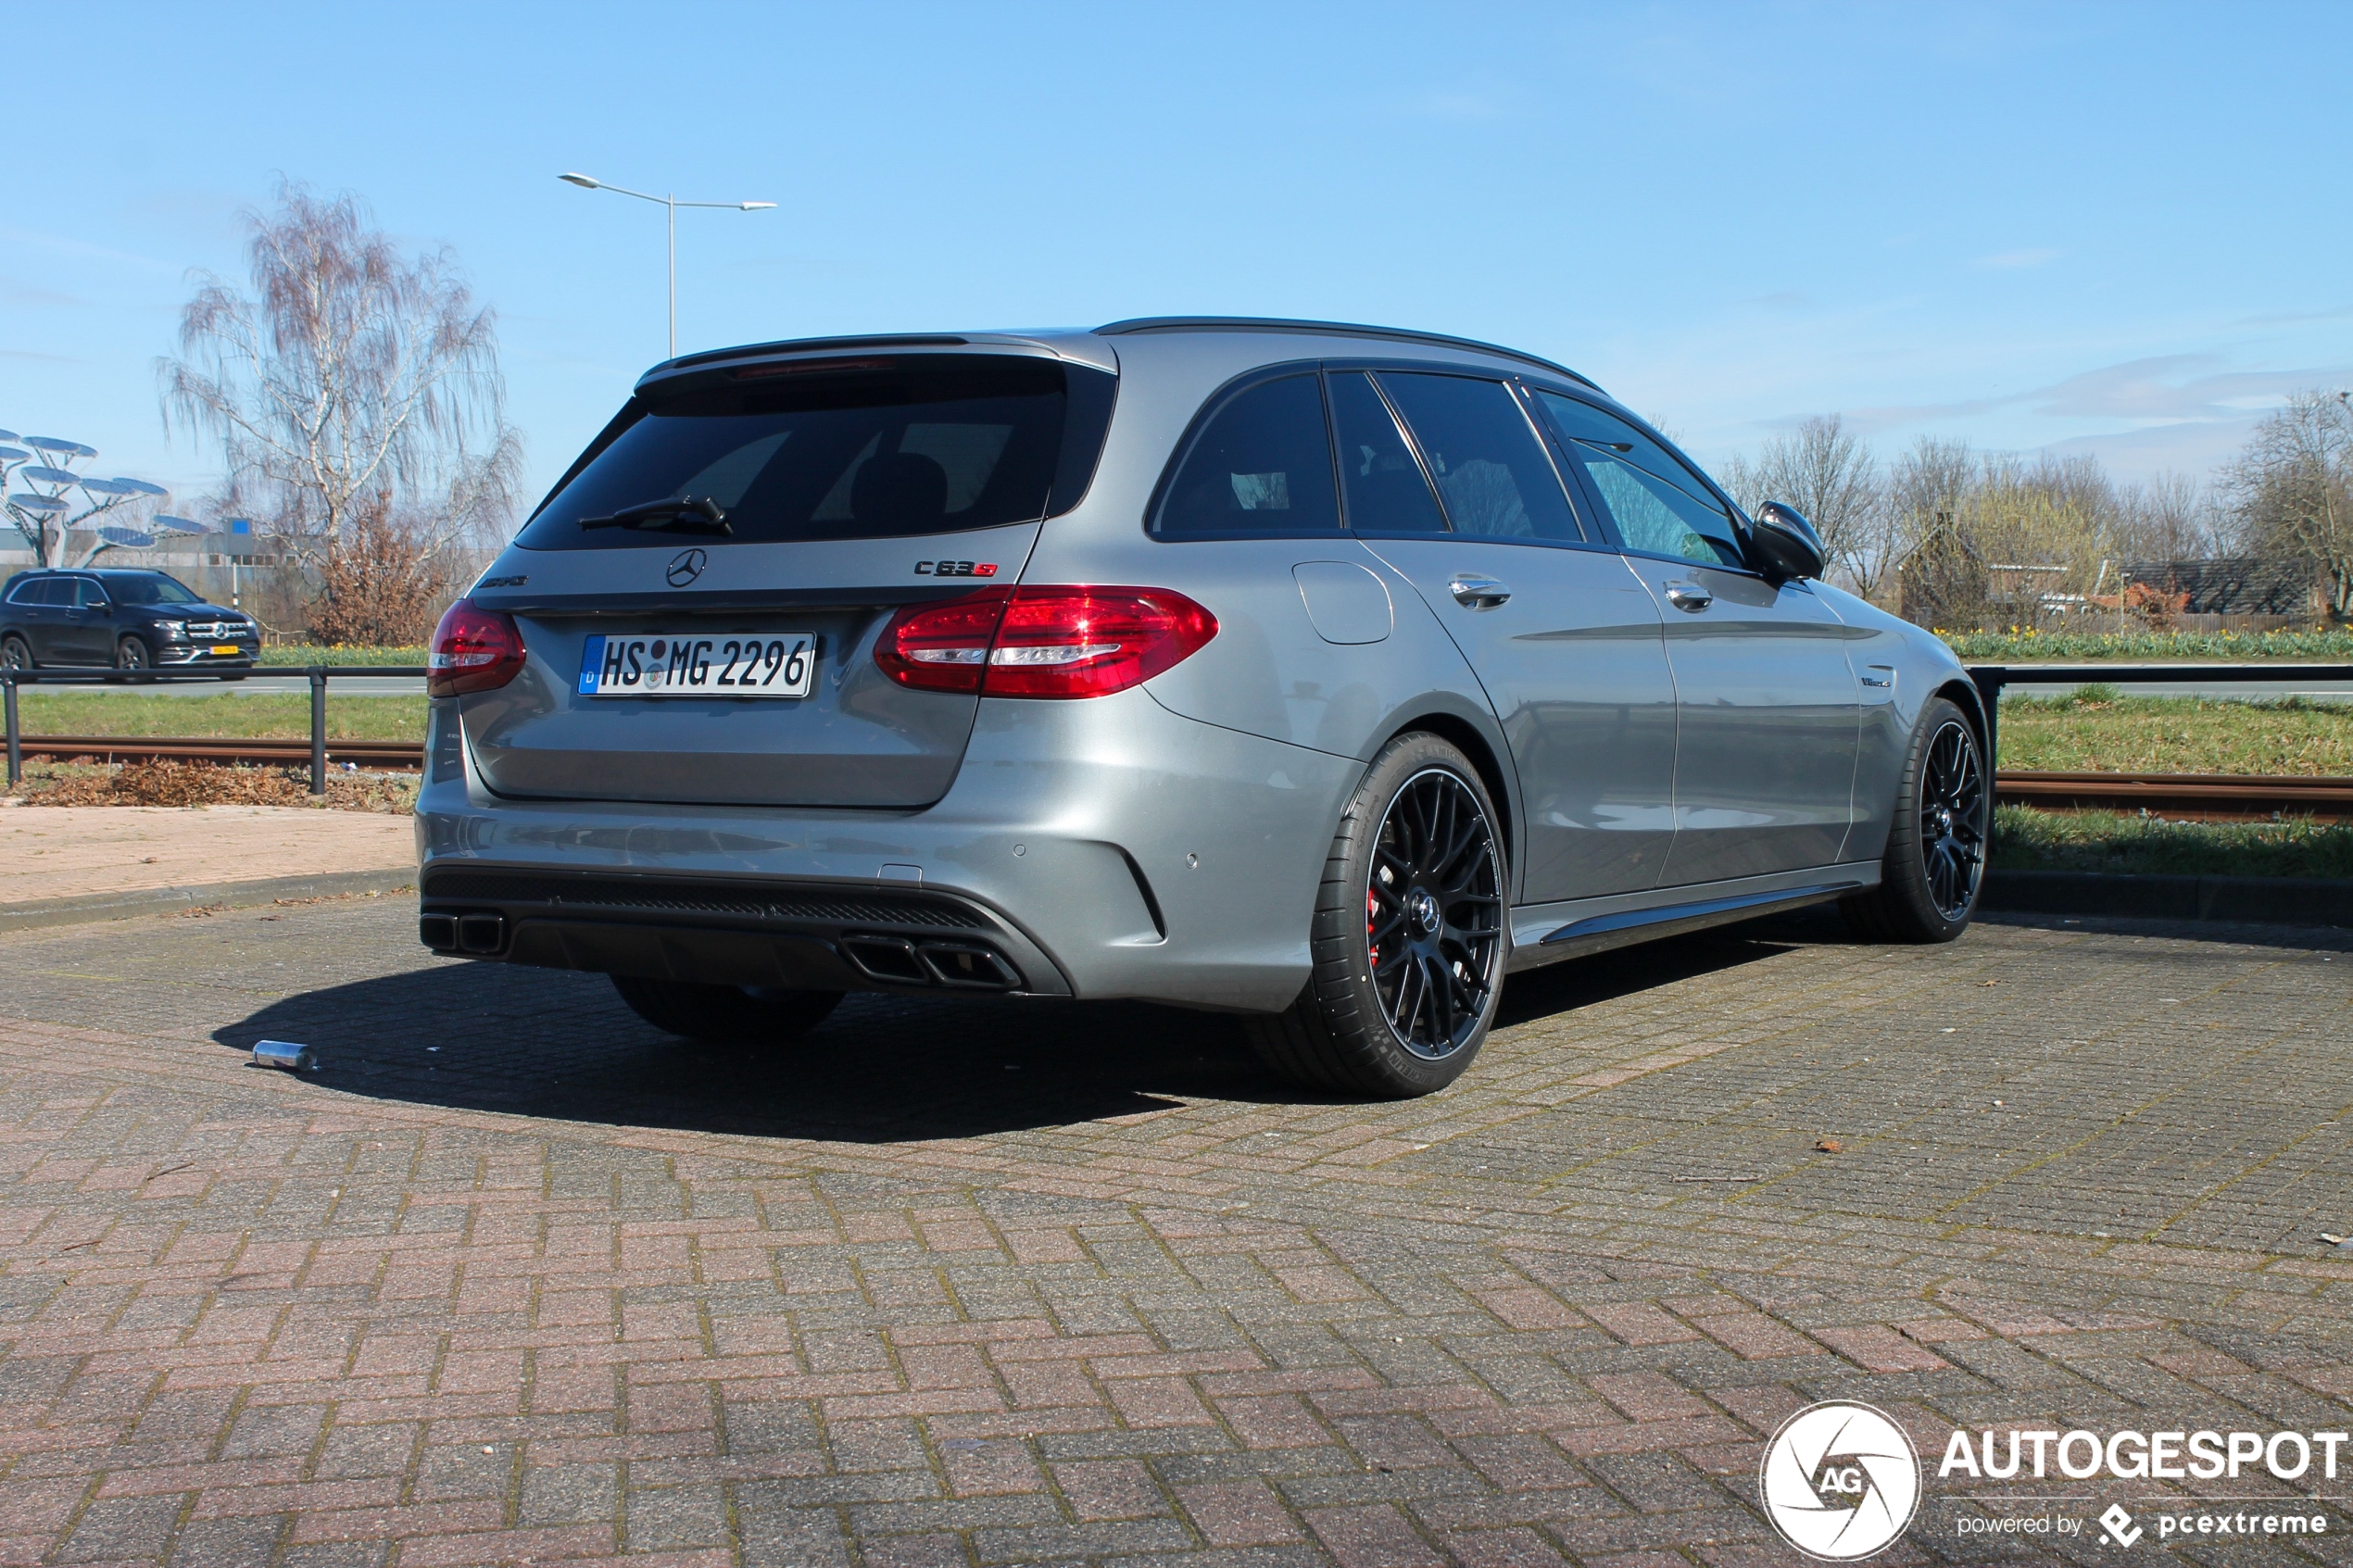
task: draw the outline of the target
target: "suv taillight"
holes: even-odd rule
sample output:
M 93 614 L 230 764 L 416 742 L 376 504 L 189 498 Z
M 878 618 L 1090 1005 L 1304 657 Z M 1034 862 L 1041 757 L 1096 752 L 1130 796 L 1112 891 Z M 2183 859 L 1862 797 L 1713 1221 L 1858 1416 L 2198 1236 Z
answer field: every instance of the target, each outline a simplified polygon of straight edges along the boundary
M 495 689 L 510 683 L 525 665 L 525 650 L 516 623 L 508 613 L 480 609 L 462 598 L 450 605 L 436 627 L 428 659 L 428 696 L 436 697 Z
M 876 643 L 875 659 L 889 677 L 908 687 L 999 696 L 1072 698 L 1107 695 L 1127 689 L 1176 665 L 1210 641 L 1219 629 L 1214 616 L 1195 602 L 1172 590 L 1115 586 L 1026 586 L 992 589 L 942 603 L 908 607 L 896 613 Z

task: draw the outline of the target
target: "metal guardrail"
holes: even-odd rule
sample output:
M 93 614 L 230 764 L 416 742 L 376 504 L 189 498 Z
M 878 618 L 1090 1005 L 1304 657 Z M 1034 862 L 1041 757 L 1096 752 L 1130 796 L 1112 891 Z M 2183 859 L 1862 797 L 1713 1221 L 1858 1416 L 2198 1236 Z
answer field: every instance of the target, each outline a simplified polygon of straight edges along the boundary
M 21 685 L 97 685 L 184 684 L 199 681 L 220 683 L 219 671 L 34 671 L 0 669 L 0 707 L 4 707 L 7 783 L 14 786 L 22 778 L 22 742 L 19 709 L 19 690 Z M 324 795 L 327 766 L 325 705 L 329 679 L 426 678 L 431 672 L 425 666 L 354 665 L 290 667 L 256 665 L 243 672 L 249 674 L 303 674 L 308 682 L 310 701 L 310 794 Z
M 2116 665 L 2095 663 L 2014 665 L 1971 664 L 1965 667 L 1981 696 L 1986 716 L 1985 755 L 1998 767 L 1998 720 L 2001 694 L 2009 685 L 2250 684 L 2293 679 L 2353 684 L 2353 664 L 2209 664 L 2195 663 Z M 1998 797 L 1998 783 L 1990 785 Z
M 2289 679 L 2353 684 L 2353 664 L 2083 664 L 1965 665 L 1987 714 L 1986 754 L 1998 759 L 1998 714 L 2001 694 L 2009 685 L 2156 684 L 2259 683 Z M 21 782 L 22 739 L 19 720 L 18 689 L 22 684 L 85 685 L 219 681 L 218 671 L 26 671 L 0 669 L 0 700 L 5 702 L 7 783 Z M 248 673 L 304 674 L 310 688 L 310 793 L 323 794 L 326 771 L 325 696 L 329 679 L 424 678 L 431 673 L 425 666 L 253 666 Z M 126 736 L 114 749 L 137 749 L 134 738 Z M 171 744 L 176 754 L 195 743 L 175 740 Z M 384 743 L 359 743 L 369 749 L 388 749 Z M 255 743 L 249 749 L 258 754 L 268 743 Z

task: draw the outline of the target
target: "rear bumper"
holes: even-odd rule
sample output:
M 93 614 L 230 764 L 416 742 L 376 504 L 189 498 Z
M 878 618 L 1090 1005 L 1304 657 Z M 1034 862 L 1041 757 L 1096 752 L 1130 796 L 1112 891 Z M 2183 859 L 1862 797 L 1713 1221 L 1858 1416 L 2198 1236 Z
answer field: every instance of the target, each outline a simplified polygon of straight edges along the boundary
M 417 807 L 422 920 L 436 951 L 546 966 L 746 985 L 1140 998 L 1256 1011 L 1287 1006 L 1307 979 L 1313 900 L 1339 812 L 1363 764 L 1175 716 L 1139 690 L 1086 702 L 985 701 L 955 784 L 933 807 L 908 812 L 502 800 L 484 789 L 457 733 L 458 701 L 434 703 L 431 774 Z
M 1026 936 L 972 900 L 943 893 L 876 888 L 870 884 L 677 876 L 645 872 L 535 871 L 440 865 L 421 879 L 420 937 L 437 953 L 535 965 L 704 983 L 834 990 L 925 989 L 1066 995 L 1069 989 L 1052 964 Z

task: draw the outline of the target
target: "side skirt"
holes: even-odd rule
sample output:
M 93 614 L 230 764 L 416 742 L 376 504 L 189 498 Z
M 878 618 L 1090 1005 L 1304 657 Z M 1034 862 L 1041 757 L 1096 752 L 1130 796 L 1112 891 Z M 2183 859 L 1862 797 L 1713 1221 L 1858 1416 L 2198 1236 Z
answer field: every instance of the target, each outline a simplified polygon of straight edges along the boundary
M 1875 859 L 1729 882 L 1519 908 L 1513 911 L 1514 947 L 1508 968 L 1516 971 L 1835 899 L 1877 884 L 1881 868 Z

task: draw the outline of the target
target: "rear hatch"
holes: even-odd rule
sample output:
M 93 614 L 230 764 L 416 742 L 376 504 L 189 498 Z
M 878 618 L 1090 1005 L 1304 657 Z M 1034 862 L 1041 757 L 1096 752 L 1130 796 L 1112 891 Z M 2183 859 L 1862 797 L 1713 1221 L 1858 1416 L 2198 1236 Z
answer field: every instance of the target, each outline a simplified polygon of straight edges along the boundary
M 937 801 L 954 779 L 977 711 L 977 696 L 903 687 L 874 660 L 874 640 L 899 607 L 1016 581 L 1044 519 L 1075 506 L 1089 480 L 1107 428 L 1115 378 L 1047 355 L 898 353 L 755 360 L 650 376 L 469 596 L 478 607 L 513 613 L 531 659 L 511 684 L 460 698 L 463 732 L 484 782 L 504 797 L 634 802 L 911 809 Z M 674 695 L 653 695 L 657 668 Z M 709 664 L 698 683 L 681 671 Z

